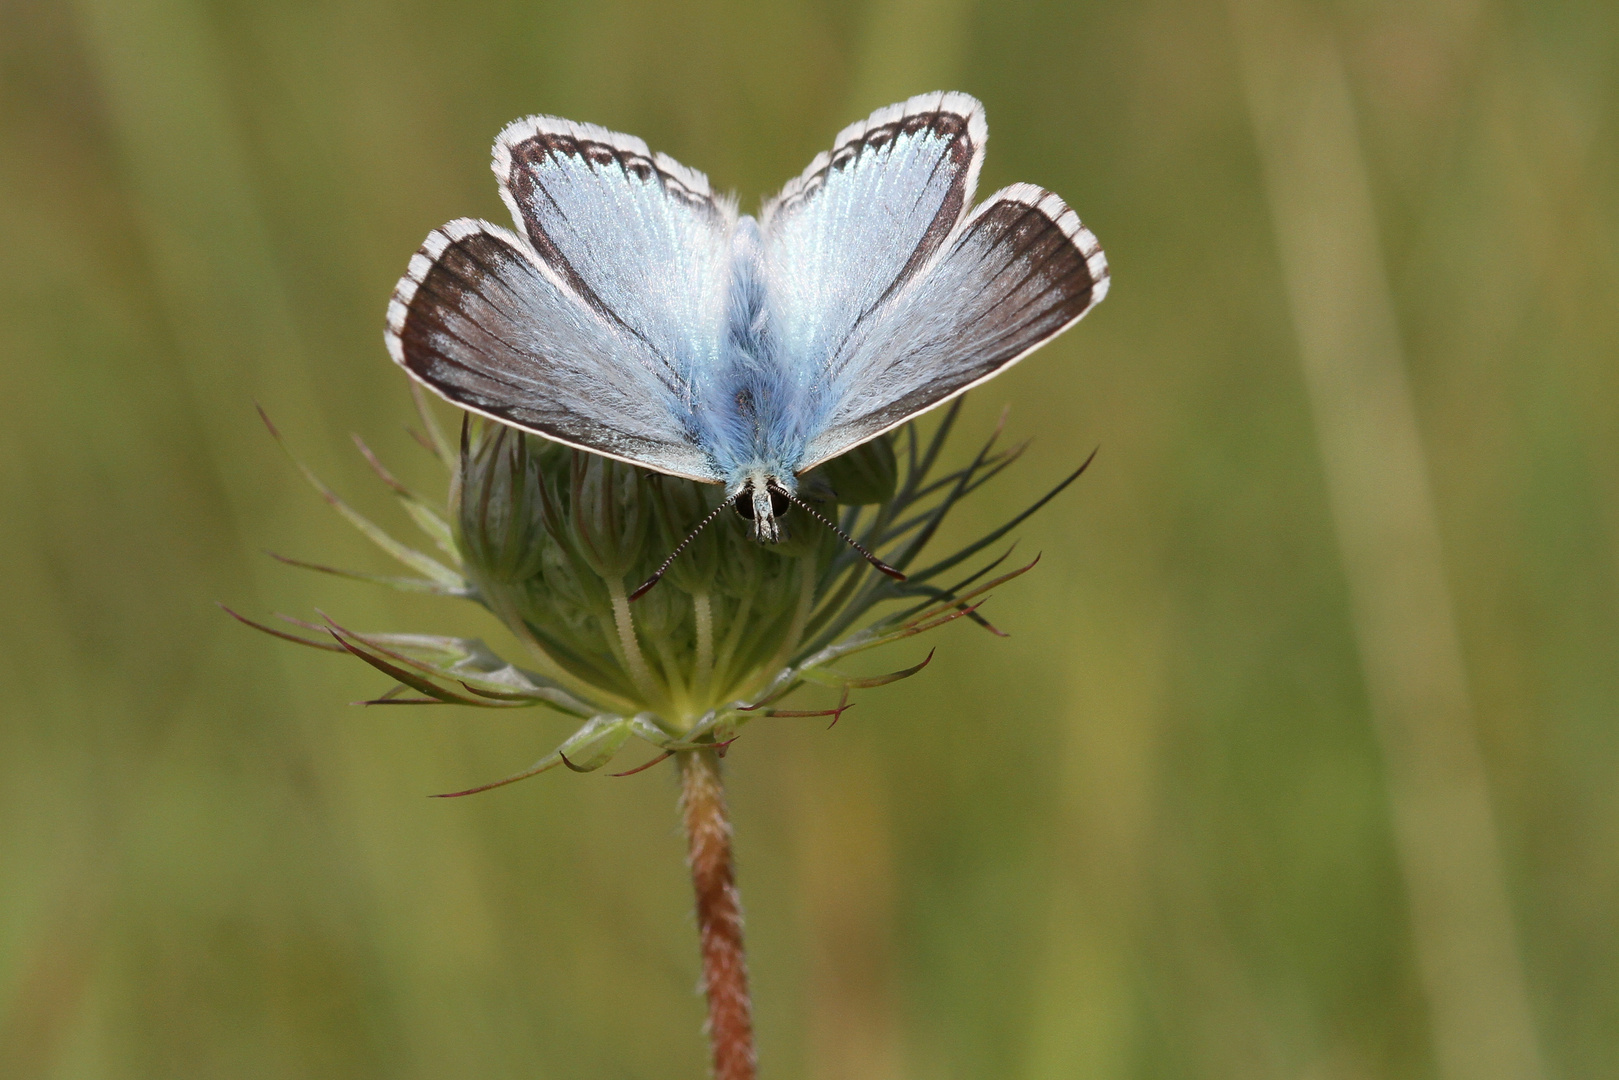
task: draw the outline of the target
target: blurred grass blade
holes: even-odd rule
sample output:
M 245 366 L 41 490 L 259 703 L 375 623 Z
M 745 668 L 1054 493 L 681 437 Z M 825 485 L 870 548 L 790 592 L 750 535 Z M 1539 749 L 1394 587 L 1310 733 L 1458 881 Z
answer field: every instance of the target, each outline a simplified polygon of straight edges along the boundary
M 1533 1080 L 1545 1074 L 1525 982 L 1446 571 L 1437 515 L 1390 288 L 1378 244 L 1378 223 L 1349 89 L 1331 32 L 1316 15 L 1285 0 L 1230 0 L 1251 117 L 1258 140 L 1268 200 L 1327 482 L 1375 731 L 1380 736 L 1399 860 L 1411 910 L 1412 934 L 1442 1080 Z

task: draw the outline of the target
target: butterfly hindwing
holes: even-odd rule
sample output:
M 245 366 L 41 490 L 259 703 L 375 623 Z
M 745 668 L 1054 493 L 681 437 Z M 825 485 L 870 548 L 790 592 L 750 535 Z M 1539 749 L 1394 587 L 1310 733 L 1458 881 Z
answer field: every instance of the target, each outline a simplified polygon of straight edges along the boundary
M 999 373 L 1076 322 L 1106 295 L 1109 277 L 1106 260 L 1094 236 L 1059 197 L 1032 185 L 1016 184 L 993 195 L 953 232 L 940 256 L 850 334 L 828 379 L 824 426 L 808 443 L 802 468 L 810 468 L 960 394 Z
M 680 420 L 679 386 L 668 378 L 650 344 L 579 298 L 519 237 L 486 222 L 461 218 L 430 234 L 397 286 L 389 309 L 387 342 L 391 356 L 414 376 L 458 406 L 559 441 L 669 473 L 710 482 L 718 480 L 710 459 Z

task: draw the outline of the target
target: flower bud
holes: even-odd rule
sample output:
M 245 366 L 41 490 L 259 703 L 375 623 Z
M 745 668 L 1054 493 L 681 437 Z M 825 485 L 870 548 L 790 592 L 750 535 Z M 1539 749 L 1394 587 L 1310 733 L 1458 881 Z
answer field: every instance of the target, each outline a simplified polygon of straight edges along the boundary
M 647 555 L 645 548 L 651 509 L 648 504 L 650 479 L 644 470 L 595 454 L 574 452 L 571 462 L 569 524 L 575 547 L 588 566 L 605 581 L 620 580 Z
M 753 717 L 772 715 L 841 715 L 850 688 L 876 686 L 916 673 L 927 661 L 888 676 L 853 678 L 831 669 L 839 658 L 925 631 L 962 616 L 983 624 L 975 599 L 1028 567 L 982 581 L 1001 558 L 951 584 L 936 580 L 997 540 L 1080 474 L 1083 465 L 1028 511 L 961 550 L 918 569 L 911 566 L 956 501 L 1008 465 L 1022 448 L 993 453 L 994 437 L 963 469 L 930 477 L 959 405 L 946 409 L 926 446 L 911 424 L 902 468 L 889 435 L 873 440 L 801 477 L 797 505 L 783 514 L 780 542 L 761 544 L 715 486 L 658 474 L 469 415 L 463 422 L 459 456 L 450 451 L 423 405 L 422 419 L 452 474 L 447 522 L 370 458 L 414 519 L 451 558 L 450 566 L 394 540 L 310 476 L 324 497 L 386 551 L 418 573 L 416 579 L 350 574 L 408 590 L 474 597 L 530 647 L 541 670 L 528 671 L 501 659 L 479 640 L 404 634 L 362 634 L 328 623 L 330 643 L 269 631 L 313 646 L 353 653 L 400 684 L 378 701 L 432 700 L 489 707 L 549 706 L 587 721 L 575 736 L 530 769 L 478 791 L 561 765 L 585 772 L 605 764 L 631 734 L 668 752 L 724 745 Z M 835 710 L 778 711 L 776 702 L 809 682 L 843 687 L 844 696 Z M 867 549 L 910 575 L 900 582 L 877 573 L 861 556 Z M 872 607 L 892 599 L 908 605 L 885 617 L 866 619 Z M 663 570 L 655 588 L 628 592 Z
M 455 474 L 453 498 L 456 512 L 452 518 L 454 540 L 465 562 L 478 568 L 480 581 L 517 583 L 538 573 L 545 548 L 546 523 L 542 474 L 545 457 L 555 457 L 556 444 L 531 439 L 522 432 L 482 419 L 464 432 L 460 469 Z

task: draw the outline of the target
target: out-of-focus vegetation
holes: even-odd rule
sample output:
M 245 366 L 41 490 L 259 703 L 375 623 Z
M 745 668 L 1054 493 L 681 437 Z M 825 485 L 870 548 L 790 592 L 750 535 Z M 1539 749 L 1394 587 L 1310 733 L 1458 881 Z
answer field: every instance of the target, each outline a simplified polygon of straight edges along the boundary
M 1440 1076 L 1433 1010 L 1446 973 L 1426 970 L 1411 898 L 1426 868 L 1402 856 L 1354 604 L 1367 569 L 1343 551 L 1278 228 L 1308 228 L 1309 206 L 1278 209 L 1255 125 L 1293 105 L 1252 69 L 1307 24 L 1341 61 L 1376 234 L 1365 241 L 1390 289 L 1471 706 L 1462 728 L 1480 752 L 1510 918 L 1500 929 L 1545 1077 L 1619 1073 L 1619 7 L 1603 0 L 921 3 L 239 4 L 165 0 L 15 0 L 0 10 L 0 834 L 0 1076 L 26 1078 L 700 1077 L 705 1069 L 693 934 L 670 774 L 555 776 L 449 804 L 421 797 L 503 775 L 551 748 L 568 722 L 533 713 L 348 708 L 386 685 L 364 666 L 254 636 L 212 606 L 333 616 L 356 628 L 478 634 L 518 652 L 477 610 L 288 570 L 259 549 L 379 571 L 382 562 L 306 488 L 254 419 L 257 399 L 328 481 L 380 518 L 396 513 L 347 442 L 357 430 L 408 480 L 438 484 L 433 465 L 403 431 L 411 406 L 380 339 L 388 291 L 427 230 L 460 214 L 504 218 L 486 162 L 492 135 L 516 115 L 547 111 L 635 133 L 753 203 L 792 175 L 844 124 L 916 91 L 959 87 L 985 100 L 993 137 L 980 191 L 1024 179 L 1061 193 L 1100 236 L 1114 269 L 1113 294 L 1083 325 L 969 401 L 963 449 L 1010 404 L 1009 430 L 1035 445 L 955 523 L 963 538 L 1019 507 L 1100 443 L 1091 473 L 1020 532 L 1043 563 L 986 607 L 1009 641 L 957 623 L 923 676 L 864 696 L 834 731 L 788 719 L 754 725 L 729 758 L 765 1076 L 785 1079 Z

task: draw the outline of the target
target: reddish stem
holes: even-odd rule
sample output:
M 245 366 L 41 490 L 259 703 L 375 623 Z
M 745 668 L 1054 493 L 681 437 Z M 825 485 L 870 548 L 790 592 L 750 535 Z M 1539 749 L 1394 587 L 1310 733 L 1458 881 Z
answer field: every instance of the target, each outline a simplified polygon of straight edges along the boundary
M 678 756 L 682 779 L 681 803 L 695 893 L 703 966 L 702 984 L 708 1001 L 707 1033 L 711 1044 L 714 1080 L 756 1080 L 756 1063 L 743 939 L 743 919 L 732 867 L 731 832 L 717 756 L 712 750 L 682 752 Z

